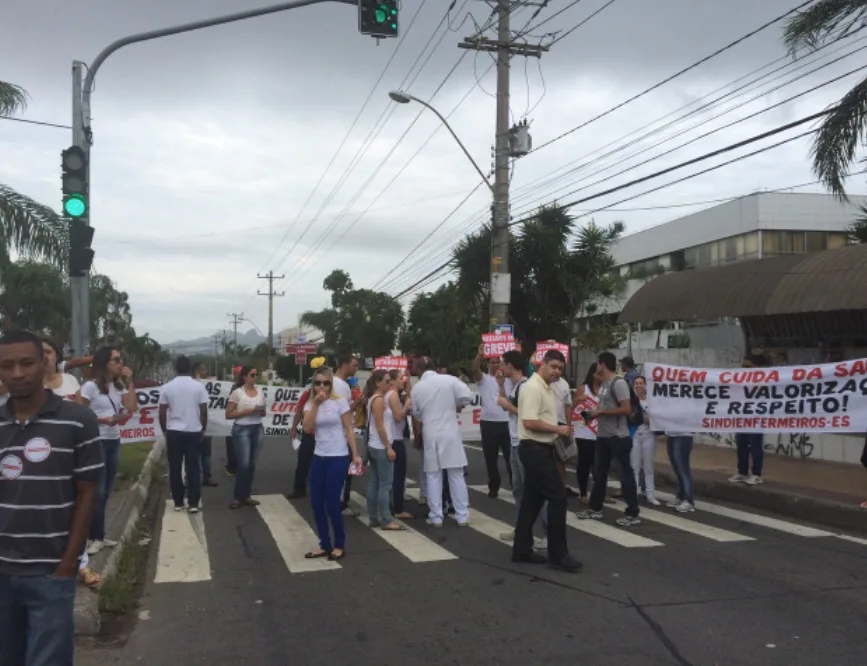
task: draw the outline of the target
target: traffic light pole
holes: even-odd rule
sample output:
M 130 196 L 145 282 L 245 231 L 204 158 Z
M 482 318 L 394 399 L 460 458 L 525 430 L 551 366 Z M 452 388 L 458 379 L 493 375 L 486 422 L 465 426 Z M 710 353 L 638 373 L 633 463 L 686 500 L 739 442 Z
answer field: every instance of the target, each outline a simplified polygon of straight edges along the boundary
M 333 2 L 358 6 L 360 0 L 294 0 L 269 6 L 131 35 L 112 42 L 101 51 L 87 68 L 87 73 L 82 82 L 82 71 L 85 65 L 77 60 L 73 64 L 73 89 L 72 120 L 73 144 L 82 148 L 87 156 L 88 166 L 90 162 L 90 146 L 92 142 L 91 113 L 91 98 L 95 76 L 103 63 L 110 55 L 124 46 L 215 26 L 327 2 Z M 89 277 L 71 277 L 72 318 L 71 343 L 73 355 L 84 355 L 90 353 Z M 92 203 L 88 197 L 88 212 Z
M 89 354 L 90 337 L 89 276 L 70 277 L 71 309 L 71 336 L 70 343 L 72 356 L 83 356 Z M 84 130 L 82 108 L 82 83 L 83 63 L 74 61 L 72 71 L 73 84 L 72 125 L 72 144 L 79 147 L 84 151 L 85 155 L 89 155 L 89 143 Z M 86 166 L 89 172 L 89 159 Z

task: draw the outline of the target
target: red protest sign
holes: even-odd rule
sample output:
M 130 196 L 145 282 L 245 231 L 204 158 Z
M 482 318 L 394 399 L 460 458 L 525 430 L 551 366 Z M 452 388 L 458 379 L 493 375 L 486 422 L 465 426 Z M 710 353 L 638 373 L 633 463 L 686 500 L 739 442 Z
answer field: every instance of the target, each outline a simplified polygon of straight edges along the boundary
M 287 356 L 293 356 L 295 361 L 296 365 L 304 365 L 307 361 L 307 356 L 315 354 L 317 350 L 317 346 L 314 344 L 287 344 L 285 348 Z
M 482 356 L 487 359 L 498 358 L 509 351 L 515 350 L 517 346 L 512 334 L 482 333 Z
M 382 357 L 376 357 L 374 364 L 374 369 L 407 371 L 408 366 L 408 358 L 397 356 L 384 356 Z
M 562 343 L 551 341 L 546 341 L 537 343 L 534 359 L 535 364 L 541 364 L 544 356 L 547 351 L 554 350 L 561 352 L 564 356 L 567 362 L 569 357 L 569 346 Z

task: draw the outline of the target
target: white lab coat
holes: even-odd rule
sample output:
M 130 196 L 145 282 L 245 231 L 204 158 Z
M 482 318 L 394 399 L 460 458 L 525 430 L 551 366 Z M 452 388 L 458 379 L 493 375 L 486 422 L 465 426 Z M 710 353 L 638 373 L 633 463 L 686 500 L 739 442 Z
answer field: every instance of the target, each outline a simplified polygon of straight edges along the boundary
M 423 470 L 427 472 L 466 467 L 467 461 L 457 417 L 457 411 L 472 402 L 473 396 L 468 386 L 456 378 L 449 375 L 443 375 L 429 371 L 424 373 L 412 390 L 412 413 L 422 424 L 423 450 Z

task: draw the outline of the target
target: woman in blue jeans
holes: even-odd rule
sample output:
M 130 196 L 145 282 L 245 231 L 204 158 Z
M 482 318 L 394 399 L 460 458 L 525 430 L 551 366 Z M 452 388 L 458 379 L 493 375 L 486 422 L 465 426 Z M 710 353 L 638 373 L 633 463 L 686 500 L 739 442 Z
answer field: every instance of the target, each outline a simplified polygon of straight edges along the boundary
M 680 513 L 695 512 L 694 493 L 694 486 L 691 472 L 690 459 L 693 447 L 693 433 L 666 432 L 668 458 L 677 479 L 678 486 L 675 498 L 666 504 Z
M 94 556 L 105 547 L 113 547 L 117 543 L 106 538 L 105 529 L 106 504 L 113 488 L 119 465 L 120 433 L 119 424 L 125 421 L 138 408 L 131 370 L 123 365 L 120 352 L 115 348 L 105 346 L 98 349 L 94 355 L 92 365 L 92 380 L 86 381 L 79 391 L 78 402 L 94 411 L 99 425 L 105 465 L 103 474 L 97 489 L 97 499 L 92 518 L 87 548 L 88 555 Z
M 365 395 L 367 399 L 367 419 L 369 470 L 366 498 L 370 525 L 388 531 L 400 531 L 405 529 L 401 524 L 395 521 L 390 511 L 390 504 L 395 462 L 397 455 L 393 447 L 393 439 L 394 419 L 392 410 L 385 398 L 390 391 L 392 380 L 387 371 L 379 369 L 372 372 L 365 388 Z
M 311 503 L 319 538 L 319 549 L 306 553 L 305 558 L 310 559 L 327 557 L 330 561 L 342 559 L 345 554 L 345 528 L 341 504 L 341 494 L 350 464 L 350 455 L 354 464 L 360 468 L 363 464 L 358 454 L 350 416 L 350 405 L 333 391 L 333 375 L 330 369 L 323 367 L 317 370 L 313 377 L 313 396 L 304 406 L 303 431 L 309 434 L 315 433 L 315 446 L 309 481 Z M 332 528 L 334 533 L 333 543 L 331 537 Z
M 258 374 L 257 370 L 250 366 L 244 366 L 239 373 L 228 401 L 225 413 L 226 419 L 233 421 L 232 436 L 236 460 L 234 499 L 229 505 L 229 509 L 237 509 L 244 505 L 255 506 L 260 503 L 252 497 L 252 488 L 255 472 L 256 461 L 264 439 L 264 429 L 261 421 L 265 414 L 265 395 L 256 385 Z

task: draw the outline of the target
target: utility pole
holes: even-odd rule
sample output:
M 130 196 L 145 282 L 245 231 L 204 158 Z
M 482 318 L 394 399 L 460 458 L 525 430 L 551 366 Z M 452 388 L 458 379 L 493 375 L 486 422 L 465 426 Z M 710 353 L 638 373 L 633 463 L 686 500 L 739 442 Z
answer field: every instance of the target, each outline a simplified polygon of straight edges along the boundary
M 491 255 L 490 330 L 494 330 L 499 324 L 509 324 L 509 309 L 511 289 L 511 276 L 509 272 L 509 233 L 510 211 L 509 199 L 510 157 L 520 155 L 511 144 L 509 100 L 510 92 L 510 61 L 513 54 L 528 57 L 538 57 L 549 48 L 539 45 L 513 42 L 510 27 L 510 14 L 515 8 L 510 0 L 497 0 L 498 25 L 496 42 L 480 35 L 467 38 L 459 44 L 460 48 L 496 53 L 497 77 L 495 146 L 495 174 Z
M 219 380 L 218 367 L 218 345 L 220 334 L 214 334 L 214 375 L 215 379 Z
M 233 327 L 234 334 L 233 335 L 233 342 L 236 347 L 237 345 L 237 331 L 239 323 L 243 320 L 243 313 L 228 313 L 227 315 L 231 320 Z M 223 337 L 225 340 L 225 335 Z
M 285 275 L 275 276 L 272 269 L 267 275 L 257 275 L 257 279 L 263 279 L 268 281 L 268 291 L 264 292 L 258 291 L 258 295 L 268 297 L 268 343 L 271 355 L 275 354 L 273 330 L 273 299 L 276 297 L 281 297 L 285 295 L 285 292 L 276 293 L 273 288 L 273 284 L 274 280 L 281 280 L 285 279 Z

